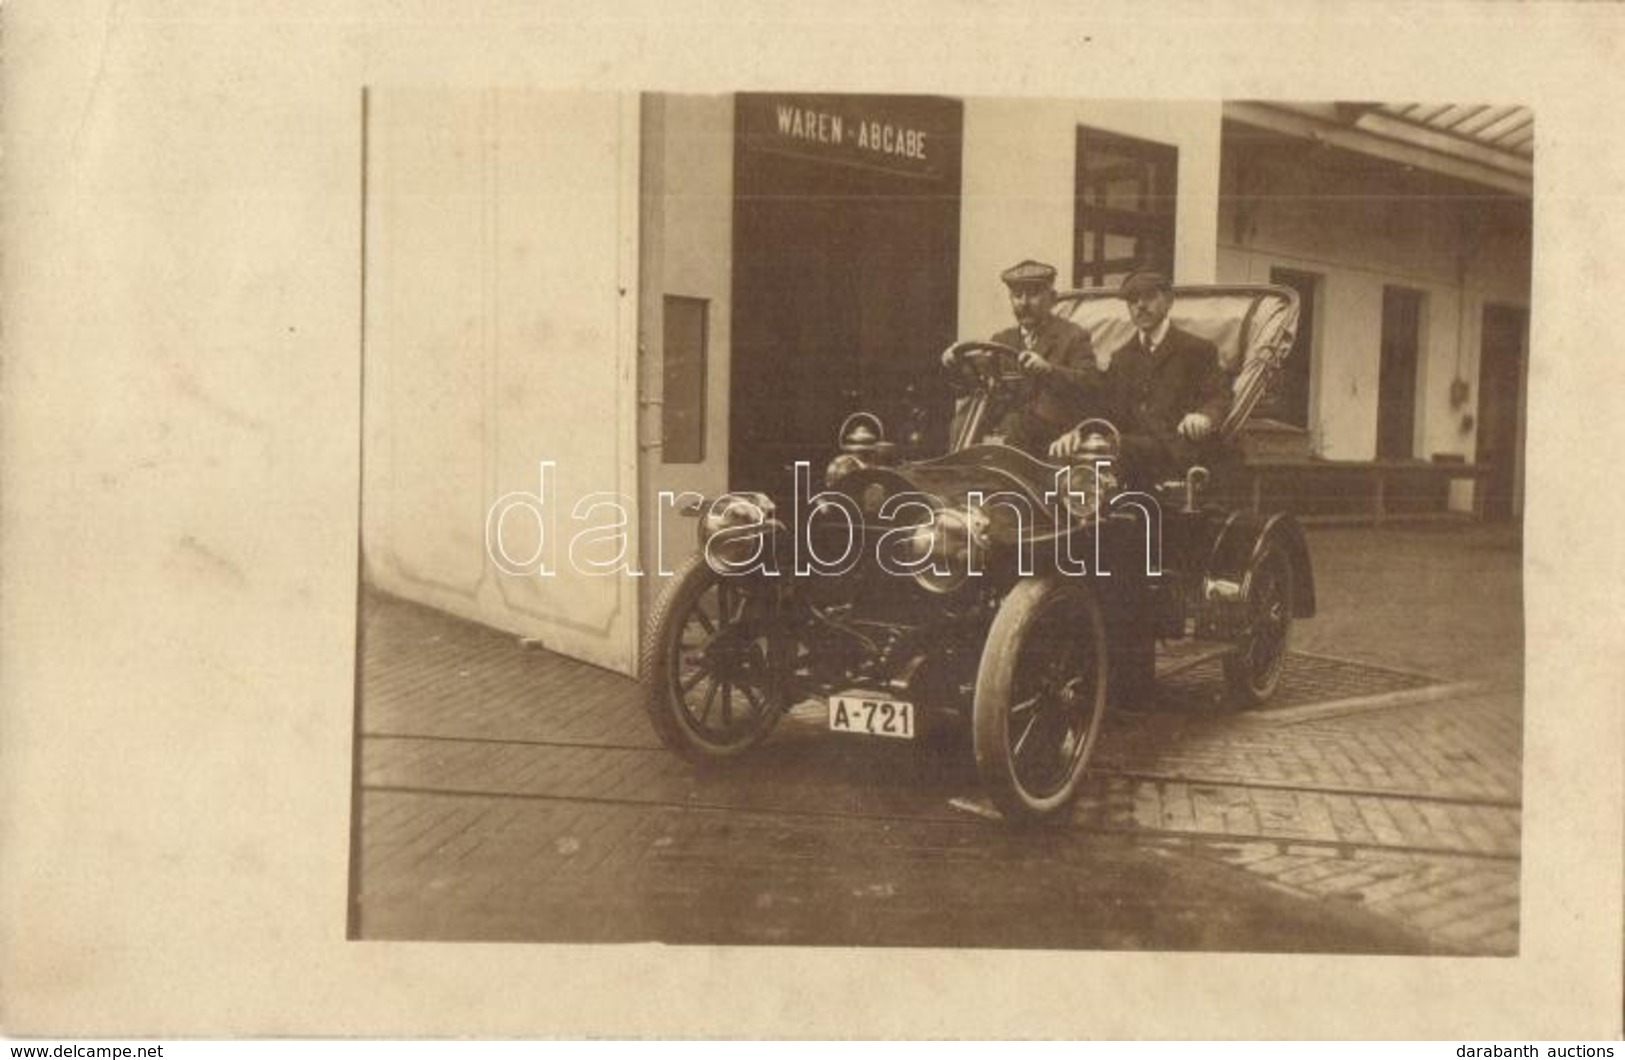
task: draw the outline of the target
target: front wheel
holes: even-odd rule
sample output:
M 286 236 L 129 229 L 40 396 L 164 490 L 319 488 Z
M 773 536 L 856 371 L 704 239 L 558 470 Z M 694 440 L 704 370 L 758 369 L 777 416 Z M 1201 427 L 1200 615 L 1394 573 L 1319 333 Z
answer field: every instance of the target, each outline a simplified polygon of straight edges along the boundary
M 1103 619 L 1096 598 L 1087 588 L 1055 577 L 1021 581 L 1005 598 L 991 626 L 978 671 L 973 710 L 974 748 L 979 775 L 992 801 L 1008 819 L 1020 821 L 1043 817 L 1063 808 L 1075 794 L 1103 723 L 1106 696 L 1107 648 Z
M 736 758 L 762 741 L 772 730 L 786 706 L 786 634 L 776 606 L 775 587 L 753 576 L 724 576 L 711 569 L 701 553 L 682 568 L 657 605 L 645 640 L 641 665 L 645 707 L 663 744 L 694 762 L 712 762 Z
M 1232 702 L 1243 708 L 1261 705 L 1275 693 L 1285 668 L 1288 642 L 1292 624 L 1293 568 L 1286 552 L 1272 544 L 1266 544 L 1248 570 L 1244 589 L 1248 619 L 1246 636 L 1224 660 L 1224 671 Z

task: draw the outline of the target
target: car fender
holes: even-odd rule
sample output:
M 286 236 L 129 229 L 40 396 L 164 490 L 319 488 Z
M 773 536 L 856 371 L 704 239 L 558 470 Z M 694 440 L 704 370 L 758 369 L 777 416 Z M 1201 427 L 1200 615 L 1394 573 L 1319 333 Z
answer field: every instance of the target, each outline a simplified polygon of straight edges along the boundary
M 1312 565 L 1302 526 L 1289 513 L 1264 513 L 1234 512 L 1215 520 L 1214 535 L 1202 573 L 1209 582 L 1244 587 L 1248 569 L 1266 546 L 1272 543 L 1286 552 L 1293 569 L 1293 613 L 1295 617 L 1312 617 L 1317 609 Z

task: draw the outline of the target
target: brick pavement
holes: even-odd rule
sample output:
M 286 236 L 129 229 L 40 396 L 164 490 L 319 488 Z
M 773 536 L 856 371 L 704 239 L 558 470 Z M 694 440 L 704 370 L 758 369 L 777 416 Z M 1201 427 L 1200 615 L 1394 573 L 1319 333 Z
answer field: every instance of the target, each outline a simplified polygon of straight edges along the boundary
M 686 939 L 703 926 L 713 941 L 794 939 L 797 905 L 830 894 L 832 865 L 862 878 L 864 868 L 828 856 L 838 834 L 885 841 L 890 875 L 859 886 L 860 897 L 919 877 L 918 866 L 947 848 L 980 865 L 1010 840 L 949 803 L 977 792 L 965 746 L 872 745 L 822 732 L 818 713 L 790 718 L 756 756 L 725 772 L 698 772 L 658 748 L 627 680 L 414 606 L 369 596 L 364 605 L 360 908 L 363 935 L 398 937 L 532 937 L 541 923 L 546 937 Z M 1237 717 L 1185 703 L 1165 714 L 1113 717 L 1068 831 L 1073 836 L 1177 853 L 1186 862 L 1263 884 L 1279 901 L 1391 925 L 1388 951 L 1505 954 L 1517 949 L 1521 712 L 1519 652 L 1476 671 L 1456 643 L 1428 654 L 1414 626 L 1437 620 L 1438 600 L 1423 609 L 1392 611 L 1414 628 L 1372 629 L 1350 649 L 1376 666 L 1437 667 L 1441 677 L 1481 680 L 1473 694 L 1323 716 L 1265 712 Z M 1347 583 L 1386 570 L 1369 556 L 1397 552 L 1399 570 L 1439 569 L 1438 535 L 1342 531 L 1332 560 L 1315 540 L 1323 608 L 1349 594 Z M 747 896 L 720 888 L 748 905 L 749 915 L 699 917 L 703 925 L 683 927 L 683 889 L 719 887 L 695 865 L 718 850 L 718 820 L 741 832 L 779 834 L 764 857 L 730 858 L 758 886 Z M 1477 601 L 1480 640 L 1517 637 L 1515 595 L 1503 610 Z M 874 933 L 876 924 L 838 903 L 819 912 L 835 941 L 843 930 Z M 1516 556 L 1490 535 L 1447 553 L 1515 564 Z M 1145 932 L 1114 921 L 1078 944 L 1144 944 Z M 1003 944 L 990 911 L 956 937 Z M 906 942 L 914 904 L 903 901 L 884 920 Z M 1035 915 L 1005 906 L 1013 939 Z M 1503 570 L 1479 577 L 1509 596 Z M 805 884 L 804 892 L 772 882 L 772 874 Z M 1064 927 L 1048 923 L 1049 939 L 1066 938 Z M 1383 574 L 1384 592 L 1407 591 Z M 1408 592 L 1439 591 L 1431 580 Z M 827 865 L 805 864 L 810 849 Z
M 851 945 L 964 946 L 1356 952 L 1445 952 L 1419 933 L 1351 907 L 1328 911 L 1314 896 L 1252 886 L 1238 873 L 1121 839 L 1053 832 L 1015 833 L 977 823 L 833 816 L 809 817 L 651 805 L 606 805 L 564 800 L 392 793 L 368 800 L 366 827 L 377 831 L 360 895 L 365 938 L 425 939 Z

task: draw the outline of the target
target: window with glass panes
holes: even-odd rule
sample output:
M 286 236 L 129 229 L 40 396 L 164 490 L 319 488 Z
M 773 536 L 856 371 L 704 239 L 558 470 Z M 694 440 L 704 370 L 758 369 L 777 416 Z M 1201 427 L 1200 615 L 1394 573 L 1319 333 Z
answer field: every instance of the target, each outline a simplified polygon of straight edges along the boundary
M 1152 268 L 1173 276 L 1178 148 L 1079 126 L 1077 135 L 1075 224 L 1073 282 L 1076 287 L 1114 285 L 1137 268 Z

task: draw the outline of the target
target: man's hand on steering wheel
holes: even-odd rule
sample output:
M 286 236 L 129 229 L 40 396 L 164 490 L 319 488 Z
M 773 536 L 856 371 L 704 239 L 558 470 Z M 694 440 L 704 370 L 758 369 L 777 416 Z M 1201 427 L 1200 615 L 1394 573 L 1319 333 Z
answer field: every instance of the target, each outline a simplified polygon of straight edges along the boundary
M 999 343 L 987 341 L 967 341 L 957 343 L 945 350 L 941 357 L 943 365 L 972 387 L 995 385 L 1009 386 L 1023 381 L 1026 375 L 1021 366 L 1021 351 Z
M 1018 363 L 1021 369 L 1026 373 L 1039 376 L 1047 375 L 1053 371 L 1053 365 L 1035 350 L 1026 349 L 1019 352 Z
M 944 350 L 941 356 L 942 365 L 950 373 L 949 378 L 950 385 L 957 391 L 964 392 L 973 390 L 981 384 L 981 376 L 971 359 L 963 355 L 957 343 Z

